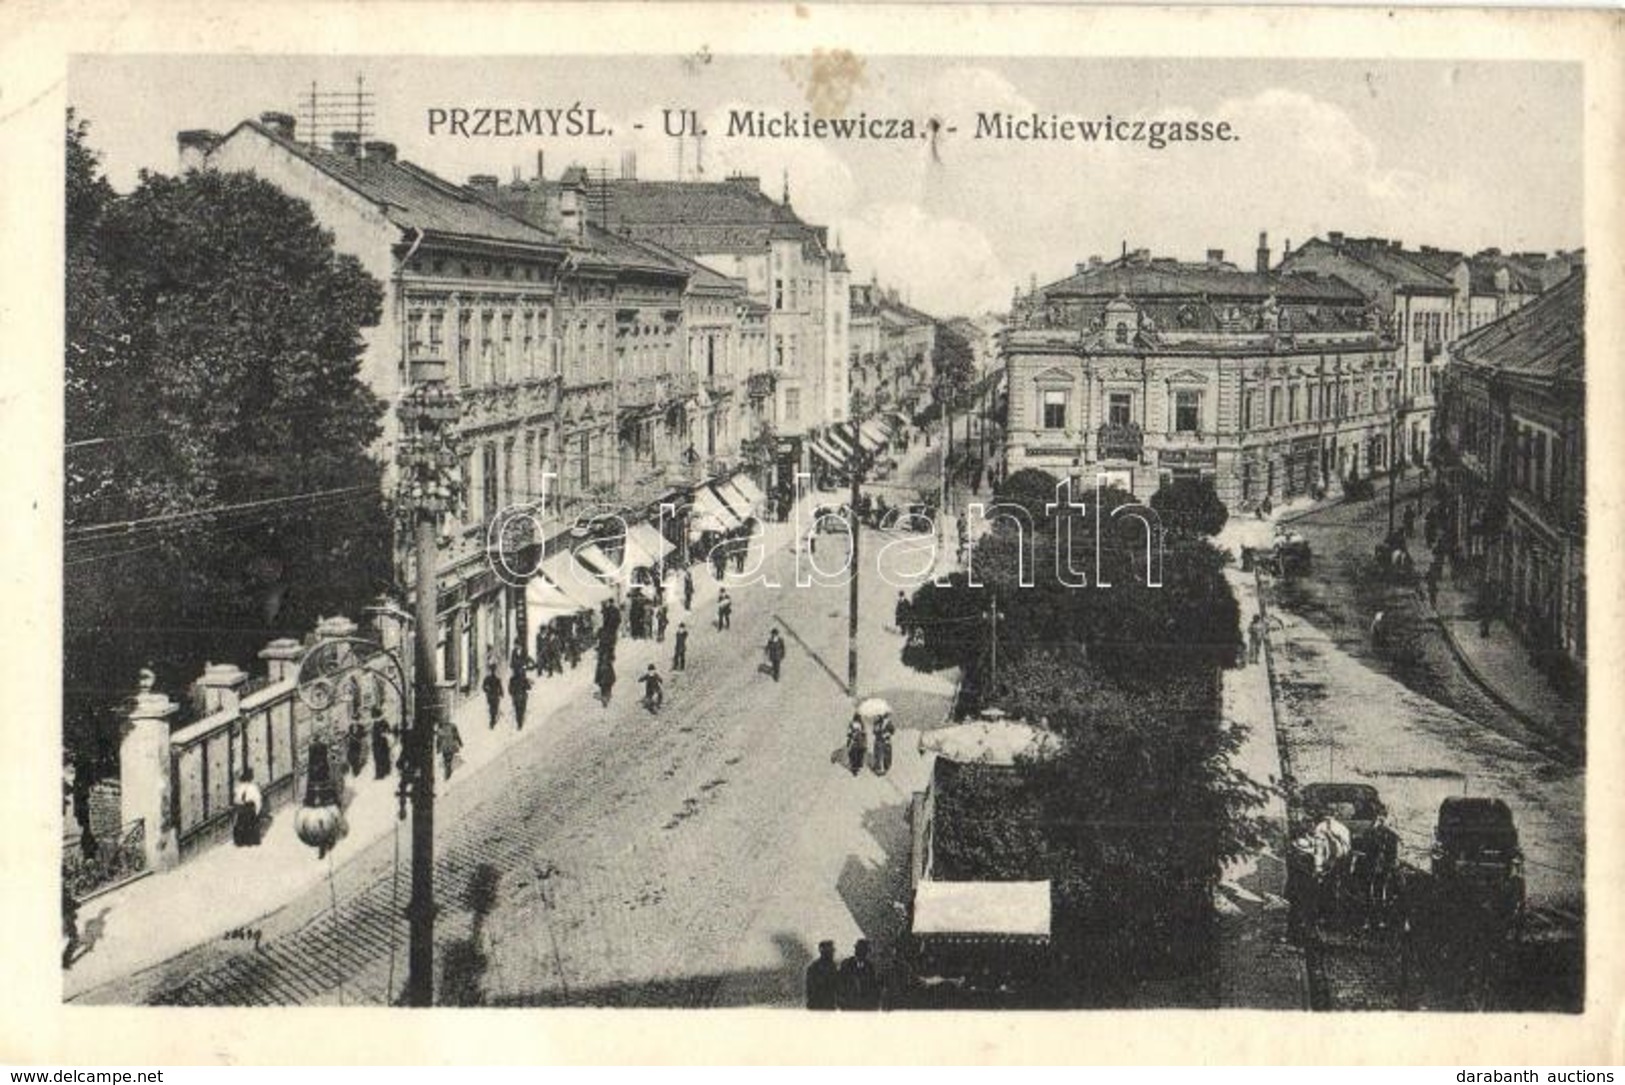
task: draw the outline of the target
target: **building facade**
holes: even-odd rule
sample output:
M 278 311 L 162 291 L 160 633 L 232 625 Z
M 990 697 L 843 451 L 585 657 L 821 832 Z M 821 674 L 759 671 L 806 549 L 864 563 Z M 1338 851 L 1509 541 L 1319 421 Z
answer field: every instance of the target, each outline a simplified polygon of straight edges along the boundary
M 1466 335 L 1452 345 L 1439 407 L 1448 518 L 1445 528 L 1461 554 L 1481 575 L 1481 605 L 1506 620 L 1546 663 L 1567 662 L 1583 676 L 1586 662 L 1585 473 L 1585 276 L 1581 270 L 1509 314 Z
M 1072 276 L 1019 298 L 1001 345 L 1009 399 L 1005 462 L 1008 471 L 1031 467 L 1092 482 L 1098 475 L 1144 498 L 1173 477 L 1209 478 L 1223 501 L 1232 509 L 1301 495 L 1385 468 L 1398 406 L 1396 350 L 1358 290 L 1335 278 L 1269 273 L 1267 252 L 1260 250 L 1257 271 L 1242 271 L 1214 249 L 1201 264 L 1154 258 L 1143 249 L 1106 263 L 1095 257 Z
M 896 288 L 882 288 L 873 278 L 869 283 L 852 285 L 849 291 L 852 331 L 848 357 L 854 400 L 870 410 L 914 413 L 929 395 L 930 368 L 937 330 L 937 320 L 903 302 Z

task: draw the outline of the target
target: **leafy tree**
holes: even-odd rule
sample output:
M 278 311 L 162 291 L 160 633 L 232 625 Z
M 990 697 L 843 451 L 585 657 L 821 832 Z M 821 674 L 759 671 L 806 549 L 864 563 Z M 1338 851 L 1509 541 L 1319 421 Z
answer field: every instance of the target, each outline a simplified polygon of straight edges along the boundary
M 180 178 L 144 173 L 132 194 L 118 197 L 101 176 L 83 123 L 70 115 L 67 136 L 65 704 L 71 741 L 100 749 L 75 751 L 84 761 L 105 760 L 111 736 L 87 739 L 84 720 L 131 689 L 137 665 L 153 660 L 171 692 L 196 676 L 205 659 L 247 660 L 269 637 L 304 632 L 318 615 L 357 611 L 390 582 L 390 528 L 379 487 L 380 466 L 369 453 L 385 406 L 359 379 L 363 329 L 378 323 L 383 290 L 353 257 L 338 255 L 308 206 L 249 174 L 194 172 Z
M 1050 518 L 1045 507 L 1056 501 L 1056 491 L 1059 481 L 1055 476 L 1036 468 L 1023 468 L 1007 476 L 994 491 L 994 503 L 1009 503 L 1025 508 L 1034 523 L 1042 523 Z
M 1150 506 L 1158 512 L 1166 528 L 1183 534 L 1213 536 L 1217 535 L 1228 519 L 1228 510 L 1218 496 L 1210 478 L 1176 478 L 1158 489 L 1151 497 Z
M 935 330 L 932 358 L 932 370 L 935 378 L 945 386 L 945 393 L 938 397 L 957 407 L 965 402 L 976 377 L 974 349 L 968 340 L 950 325 L 938 324 Z

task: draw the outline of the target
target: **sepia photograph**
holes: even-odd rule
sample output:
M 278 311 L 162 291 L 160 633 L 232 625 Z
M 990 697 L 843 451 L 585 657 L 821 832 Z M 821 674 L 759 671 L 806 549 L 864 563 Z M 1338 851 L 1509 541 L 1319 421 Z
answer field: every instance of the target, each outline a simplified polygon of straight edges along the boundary
M 1272 1011 L 1279 1028 L 1379 1010 L 1406 1020 L 1569 1021 L 1616 1014 L 1617 962 L 1599 961 L 1593 839 L 1599 831 L 1588 660 L 1588 577 L 1610 575 L 1588 561 L 1587 342 L 1590 279 L 1618 282 L 1618 242 L 1587 227 L 1618 186 L 1587 184 L 1596 72 L 1577 58 L 1425 55 L 1072 55 L 1060 48 L 744 46 L 688 33 L 659 48 L 563 47 L 536 33 L 504 51 L 220 48 L 199 34 L 166 47 L 71 50 L 54 97 L 49 202 L 61 206 L 61 363 L 38 351 L 61 432 L 13 442 L 52 476 L 56 625 L 32 680 L 57 715 L 29 725 L 61 754 L 50 864 L 60 863 L 60 1011 L 171 1007 L 409 1010 L 607 1010 L 789 1010 L 782 1022 L 1103 1017 L 1119 1011 Z

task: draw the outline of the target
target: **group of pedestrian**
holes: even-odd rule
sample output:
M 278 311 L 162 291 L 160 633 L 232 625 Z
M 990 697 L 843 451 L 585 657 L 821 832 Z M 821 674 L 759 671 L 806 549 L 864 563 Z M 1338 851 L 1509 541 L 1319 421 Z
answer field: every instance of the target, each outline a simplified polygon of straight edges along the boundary
M 878 967 L 872 956 L 870 944 L 867 939 L 860 938 L 855 942 L 852 956 L 838 964 L 835 955 L 835 943 L 828 939 L 818 944 L 818 957 L 807 967 L 805 979 L 806 1006 L 809 1010 L 830 1011 L 836 1010 L 869 1011 L 882 1009 L 884 991 Z

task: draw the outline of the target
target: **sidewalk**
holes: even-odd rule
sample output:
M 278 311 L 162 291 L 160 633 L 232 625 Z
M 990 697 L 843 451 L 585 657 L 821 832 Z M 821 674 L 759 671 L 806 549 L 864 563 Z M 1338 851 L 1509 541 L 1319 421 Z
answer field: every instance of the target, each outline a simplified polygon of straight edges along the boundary
M 1270 842 L 1261 852 L 1233 862 L 1224 873 L 1214 898 L 1218 914 L 1219 1004 L 1226 1008 L 1301 1010 L 1308 1007 L 1307 977 L 1302 952 L 1286 940 L 1288 909 L 1285 899 L 1286 812 L 1283 798 L 1277 794 L 1268 798 L 1263 813 L 1271 825 Z M 1225 725 L 1243 725 L 1247 732 L 1231 763 L 1259 784 L 1276 785 L 1283 771 L 1272 698 L 1268 650 L 1259 662 L 1224 671 L 1222 703 Z M 1254 578 L 1228 568 L 1224 574 L 1237 598 L 1243 630 L 1260 608 Z
M 398 823 L 397 774 L 376 781 L 370 763 L 359 778 L 344 778 L 345 835 L 326 861 L 317 860 L 314 850 L 297 839 L 294 824 L 297 807 L 286 804 L 275 811 L 260 846 L 247 849 L 220 843 L 169 871 L 142 878 L 84 902 L 80 912 L 82 954 L 63 975 L 64 1001 L 252 924 L 296 898 L 400 825 L 404 852 L 409 821 Z M 573 718 L 561 711 L 593 695 L 591 654 L 576 668 L 556 677 L 533 679 L 524 732 L 515 730 L 511 701 L 505 698 L 496 728 L 489 727 L 485 701 L 476 692 L 455 709 L 454 719 L 465 743 L 448 782 L 436 758 L 436 795 L 454 790 L 521 739 Z M 667 643 L 621 637 L 616 665 L 626 681 L 651 661 L 665 671 L 672 647 Z M 695 606 L 684 613 L 678 590 L 671 619 L 695 624 L 712 621 L 719 585 L 704 566 L 695 566 Z M 792 524 L 765 524 L 761 539 L 770 551 L 787 545 L 794 535 Z
M 1451 575 L 1441 579 L 1435 617 L 1457 657 L 1474 678 L 1504 704 L 1543 731 L 1576 734 L 1584 730 L 1584 706 L 1562 695 L 1530 660 L 1530 650 L 1514 630 L 1498 619 L 1491 622 L 1488 637 L 1480 634 L 1474 589 L 1470 583 L 1459 583 Z

